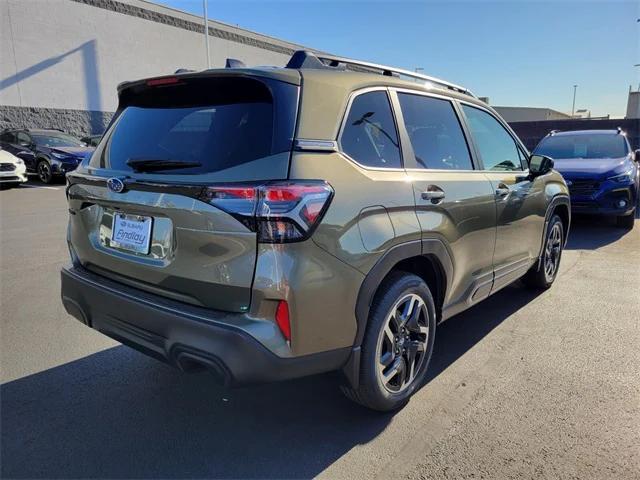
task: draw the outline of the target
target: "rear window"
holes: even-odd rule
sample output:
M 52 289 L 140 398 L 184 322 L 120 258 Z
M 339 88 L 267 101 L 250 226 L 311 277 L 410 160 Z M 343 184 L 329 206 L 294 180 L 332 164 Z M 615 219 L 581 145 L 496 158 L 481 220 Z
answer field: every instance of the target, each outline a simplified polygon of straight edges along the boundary
M 535 154 L 548 156 L 548 157 L 560 159 L 571 158 L 596 159 L 603 158 L 617 158 L 625 156 L 628 153 L 625 138 L 619 134 L 581 134 L 579 135 L 569 135 L 551 136 L 542 140 L 535 150 Z
M 92 163 L 99 162 L 100 167 L 121 170 L 133 170 L 131 165 L 154 161 L 172 163 L 171 168 L 163 169 L 154 168 L 152 173 L 181 174 L 197 174 L 221 171 L 291 149 L 297 100 L 297 86 L 274 81 L 271 86 L 262 81 L 244 77 L 215 78 L 186 80 L 179 84 L 153 87 L 140 87 L 138 92 L 124 92 L 120 102 L 124 105 L 110 130 L 103 154 L 93 156 Z M 178 163 L 184 163 L 188 168 L 182 168 Z

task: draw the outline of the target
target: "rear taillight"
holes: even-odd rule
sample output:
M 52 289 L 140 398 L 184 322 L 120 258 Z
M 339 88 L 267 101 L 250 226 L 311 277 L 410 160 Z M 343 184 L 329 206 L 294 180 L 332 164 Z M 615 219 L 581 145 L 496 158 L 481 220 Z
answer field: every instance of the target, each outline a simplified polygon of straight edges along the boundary
M 260 185 L 243 185 L 231 184 L 207 187 L 202 191 L 201 199 L 236 217 L 252 230 L 258 232 L 258 241 L 265 243 L 282 243 L 300 241 L 308 238 L 323 216 L 333 196 L 333 188 L 325 181 L 284 181 L 282 182 L 271 182 Z

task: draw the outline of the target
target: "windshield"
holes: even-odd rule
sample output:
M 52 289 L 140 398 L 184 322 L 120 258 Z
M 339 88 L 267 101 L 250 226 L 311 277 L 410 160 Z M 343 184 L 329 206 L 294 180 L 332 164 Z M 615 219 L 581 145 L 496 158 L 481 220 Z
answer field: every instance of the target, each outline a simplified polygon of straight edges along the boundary
M 571 135 L 551 136 L 542 140 L 535 150 L 534 154 L 543 155 L 557 159 L 581 158 L 586 159 L 615 158 L 623 157 L 628 153 L 625 139 L 623 135 L 617 134 L 593 134 L 591 135 L 582 134 L 578 135 Z
M 53 147 L 51 148 L 60 147 L 81 147 L 85 146 L 83 142 L 69 135 L 61 133 L 57 134 L 32 134 L 32 138 L 36 145 L 40 146 Z

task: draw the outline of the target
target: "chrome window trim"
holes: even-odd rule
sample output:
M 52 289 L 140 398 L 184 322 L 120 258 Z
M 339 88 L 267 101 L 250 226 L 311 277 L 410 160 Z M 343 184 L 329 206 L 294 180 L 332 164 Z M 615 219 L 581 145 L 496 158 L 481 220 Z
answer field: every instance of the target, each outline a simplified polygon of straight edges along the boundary
M 462 117 L 456 106 L 457 98 L 432 92 L 428 92 L 421 90 L 417 90 L 401 87 L 390 87 L 389 90 L 397 95 L 400 93 L 430 97 L 449 102 L 453 110 L 455 116 L 457 120 L 468 151 L 470 160 L 473 167 L 478 163 L 473 142 L 473 140 L 467 132 L 466 127 L 466 119 Z M 436 173 L 451 172 L 481 172 L 485 170 L 475 168 L 471 170 L 465 169 L 441 169 L 419 168 L 405 168 L 406 172 L 432 172 Z M 409 145 L 414 156 L 413 145 Z M 472 101 L 467 103 L 473 105 Z M 402 127 L 406 129 L 406 124 Z
M 404 159 L 402 155 L 402 147 L 398 128 L 397 119 L 389 93 L 389 87 L 381 85 L 381 86 L 366 87 L 361 89 L 355 90 L 351 92 L 341 121 L 336 141 L 338 147 L 337 152 L 350 161 L 363 169 L 373 171 L 382 171 L 405 172 Z M 373 167 L 362 164 L 346 153 L 342 146 L 341 139 L 346 125 L 346 121 L 350 112 L 353 102 L 358 96 L 375 91 L 384 91 L 386 94 L 396 133 L 401 166 L 400 168 L 394 167 Z
M 466 100 L 456 99 L 459 104 L 465 104 L 469 106 L 483 111 L 492 117 L 506 130 L 507 134 L 511 137 L 515 144 L 517 149 L 521 149 L 526 154 L 530 155 L 531 154 L 508 124 L 495 112 L 491 109 Z M 528 165 L 526 170 L 522 164 L 522 170 L 506 171 L 501 171 L 485 169 L 480 171 L 497 173 L 498 172 L 502 173 L 515 172 L 521 172 L 528 171 Z M 472 140 L 475 146 L 475 139 L 472 138 Z M 465 122 L 468 124 L 465 114 Z M 482 162 L 483 168 L 484 166 L 484 162 Z

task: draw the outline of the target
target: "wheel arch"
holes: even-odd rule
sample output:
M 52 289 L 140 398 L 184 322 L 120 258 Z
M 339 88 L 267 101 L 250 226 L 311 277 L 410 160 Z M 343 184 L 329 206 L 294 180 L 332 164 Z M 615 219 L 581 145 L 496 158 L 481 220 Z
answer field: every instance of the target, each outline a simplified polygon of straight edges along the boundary
M 453 275 L 453 263 L 448 250 L 442 240 L 434 238 L 409 242 L 397 245 L 388 250 L 376 263 L 366 276 L 361 286 L 357 297 L 355 314 L 357 326 L 357 330 L 351 354 L 349 359 L 343 368 L 343 372 L 348 382 L 352 388 L 357 388 L 359 381 L 360 350 L 369 317 L 370 308 L 384 281 L 392 272 L 401 271 L 415 274 L 423 278 L 432 290 L 436 304 L 437 320 L 440 321 L 442 309 Z
M 547 207 L 541 244 L 537 262 L 537 267 L 539 270 L 541 263 L 545 240 L 548 230 L 550 221 L 554 214 L 558 214 L 563 222 L 564 237 L 563 242 L 563 248 L 565 247 L 568 240 L 569 231 L 571 222 L 571 205 L 569 196 L 565 195 L 554 196 Z

